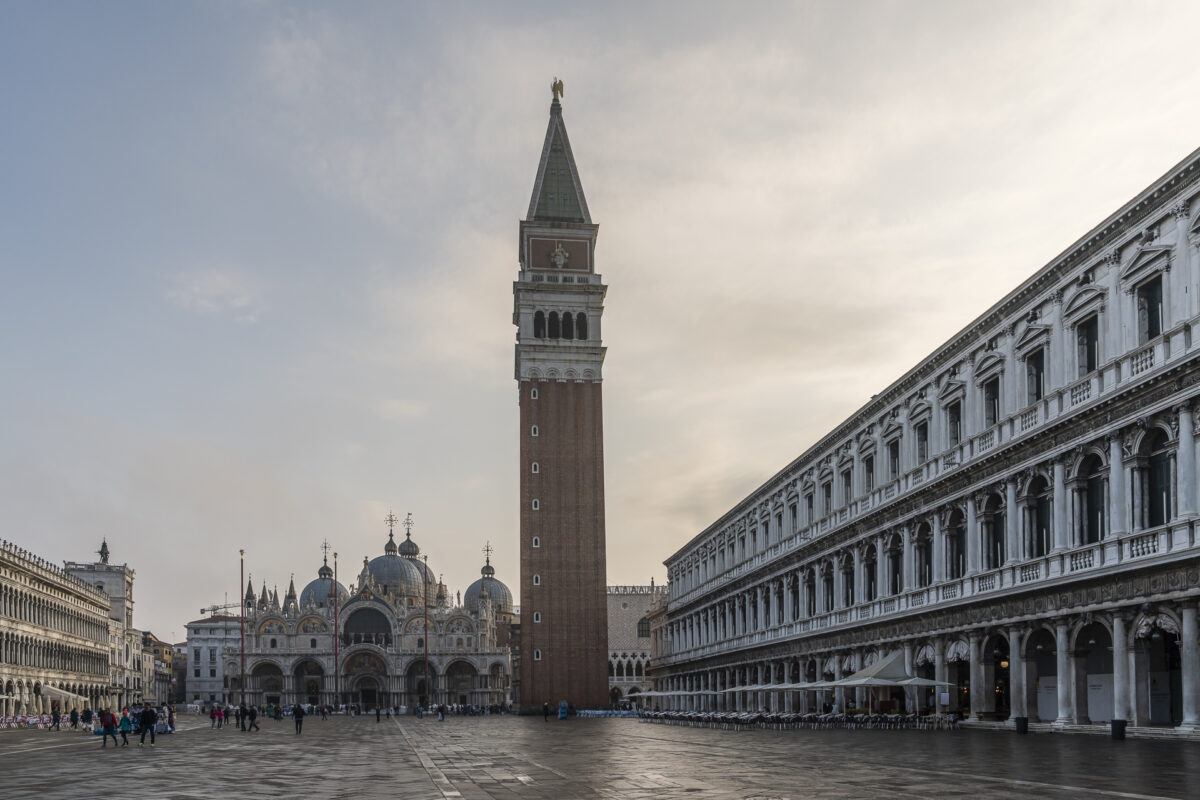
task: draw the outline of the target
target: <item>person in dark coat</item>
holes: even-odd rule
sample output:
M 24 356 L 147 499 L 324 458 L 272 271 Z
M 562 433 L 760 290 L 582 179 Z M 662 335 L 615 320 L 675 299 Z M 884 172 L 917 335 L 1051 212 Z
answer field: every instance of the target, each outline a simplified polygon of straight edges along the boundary
M 157 721 L 158 715 L 154 708 L 147 702 L 140 714 L 141 728 L 141 738 L 139 742 L 139 747 L 144 745 L 147 733 L 149 733 L 151 741 L 151 747 L 155 747 L 155 726 Z
M 70 713 L 70 723 L 72 729 L 77 729 L 80 716 L 78 709 L 72 709 Z
M 297 735 L 301 734 L 303 721 L 305 714 L 304 707 L 300 704 L 296 704 L 293 708 L 293 714 L 295 725 L 295 732 Z
M 106 709 L 101 712 L 100 723 L 102 727 L 103 737 L 103 747 L 107 747 L 107 740 L 110 735 L 114 742 L 114 747 L 119 746 L 116 733 L 117 727 L 117 720 L 110 710 Z
M 260 729 L 256 721 L 258 711 L 256 706 L 251 705 L 248 710 L 249 731 L 250 730 L 256 731 Z

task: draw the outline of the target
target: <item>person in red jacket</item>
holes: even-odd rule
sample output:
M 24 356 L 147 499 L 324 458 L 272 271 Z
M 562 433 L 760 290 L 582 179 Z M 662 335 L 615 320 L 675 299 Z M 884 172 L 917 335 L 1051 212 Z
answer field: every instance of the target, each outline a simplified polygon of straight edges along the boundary
M 103 740 L 103 747 L 107 747 L 107 740 L 110 734 L 114 742 L 114 747 L 119 746 L 116 733 L 117 721 L 112 712 L 105 708 L 101 713 L 101 721 Z

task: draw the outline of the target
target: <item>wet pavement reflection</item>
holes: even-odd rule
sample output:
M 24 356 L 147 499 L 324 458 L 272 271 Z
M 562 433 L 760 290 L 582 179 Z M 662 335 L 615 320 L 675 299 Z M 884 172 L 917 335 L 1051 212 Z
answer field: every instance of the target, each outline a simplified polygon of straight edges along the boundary
M 207 798 L 227 792 L 252 797 L 376 798 L 860 798 L 897 797 L 1200 798 L 1200 746 L 1196 743 L 1048 734 L 1019 736 L 1007 731 L 762 730 L 730 731 L 645 724 L 626 719 L 543 720 L 510 716 L 382 719 L 363 717 L 308 718 L 299 737 L 290 721 L 264 720 L 261 732 L 211 731 L 207 719 L 182 719 L 178 734 L 160 737 L 156 748 L 101 748 L 99 738 L 68 732 L 0 731 L 0 795 L 6 798 L 104 796 L 122 797 Z

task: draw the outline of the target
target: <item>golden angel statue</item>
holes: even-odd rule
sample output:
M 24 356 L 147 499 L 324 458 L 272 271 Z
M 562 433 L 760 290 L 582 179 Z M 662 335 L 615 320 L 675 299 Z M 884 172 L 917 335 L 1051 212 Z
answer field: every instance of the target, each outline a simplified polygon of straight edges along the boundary
M 564 86 L 562 81 L 556 77 L 555 77 L 552 83 L 551 89 L 552 89 L 553 98 L 557 100 L 564 95 Z

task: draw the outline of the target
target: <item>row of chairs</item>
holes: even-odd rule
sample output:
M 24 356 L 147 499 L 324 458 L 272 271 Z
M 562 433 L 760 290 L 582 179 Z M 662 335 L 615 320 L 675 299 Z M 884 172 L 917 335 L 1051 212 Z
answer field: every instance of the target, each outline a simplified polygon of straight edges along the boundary
M 851 714 L 841 713 L 724 712 L 678 711 L 650 711 L 639 714 L 641 721 L 660 724 L 741 730 L 750 727 L 779 730 L 800 728 L 813 730 L 839 727 L 853 729 L 897 729 L 946 730 L 958 728 L 958 715 L 927 715 L 892 713 Z

